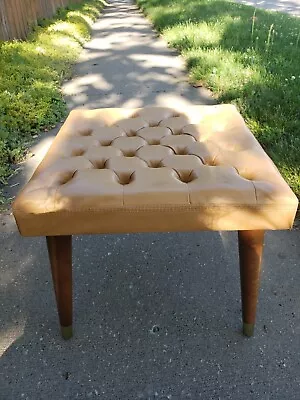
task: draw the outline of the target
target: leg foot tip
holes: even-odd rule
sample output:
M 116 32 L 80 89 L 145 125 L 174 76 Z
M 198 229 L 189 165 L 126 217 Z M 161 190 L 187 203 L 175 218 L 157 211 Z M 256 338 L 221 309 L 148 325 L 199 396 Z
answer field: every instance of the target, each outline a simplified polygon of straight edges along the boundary
M 248 337 L 252 337 L 254 333 L 254 326 L 256 325 L 247 323 L 244 322 L 243 325 L 243 334 Z
M 61 326 L 61 332 L 63 339 L 67 340 L 71 338 L 73 336 L 73 332 L 72 325 L 66 327 L 65 326 Z

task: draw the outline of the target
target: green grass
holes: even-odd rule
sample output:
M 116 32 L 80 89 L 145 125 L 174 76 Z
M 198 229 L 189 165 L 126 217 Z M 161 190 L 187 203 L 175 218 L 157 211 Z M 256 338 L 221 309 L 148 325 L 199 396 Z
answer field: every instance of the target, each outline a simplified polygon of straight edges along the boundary
M 0 42 L 0 182 L 4 183 L 11 172 L 11 163 L 19 160 L 24 154 L 24 150 L 34 134 L 44 129 L 52 127 L 65 116 L 66 108 L 61 92 L 61 82 L 70 77 L 72 70 L 72 65 L 77 59 L 83 44 L 90 38 L 90 29 L 93 22 L 99 15 L 104 2 L 100 0 L 88 0 L 78 4 L 69 6 L 65 9 L 60 9 L 52 20 L 41 20 L 27 41 Z
M 185 58 L 192 82 L 196 82 L 212 90 L 218 101 L 233 103 L 237 106 L 255 135 L 276 164 L 284 177 L 295 192 L 300 197 L 300 26 L 300 19 L 283 14 L 270 12 L 224 0 L 137 0 L 138 4 L 150 18 L 157 30 L 161 32 L 170 45 L 178 49 Z

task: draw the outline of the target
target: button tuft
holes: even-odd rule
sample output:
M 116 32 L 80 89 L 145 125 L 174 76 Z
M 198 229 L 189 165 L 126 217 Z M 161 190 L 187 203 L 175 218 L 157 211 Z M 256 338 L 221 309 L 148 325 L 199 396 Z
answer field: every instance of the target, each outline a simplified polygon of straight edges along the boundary
M 72 171 L 74 172 L 67 172 L 63 173 L 59 180 L 59 185 L 61 185 L 61 186 L 67 183 L 73 179 L 71 178 L 73 178 L 77 171 Z
M 94 167 L 94 169 L 105 169 L 106 167 L 106 160 L 102 159 L 103 160 L 93 160 L 93 163 L 92 163 Z
M 185 147 L 181 147 L 183 148 L 178 148 L 176 152 L 176 155 L 188 155 L 189 153 L 188 154 L 188 149 Z
M 161 168 L 162 166 L 162 162 L 160 161 L 150 161 L 150 168 Z
M 91 136 L 93 131 L 92 129 L 87 129 L 79 131 L 79 135 L 82 136 Z
M 126 136 L 129 137 L 133 137 L 137 136 L 137 132 L 135 131 L 130 131 L 126 133 Z
M 131 150 L 124 150 L 123 153 L 124 156 L 127 157 L 134 157 L 136 153 L 135 151 Z
M 112 141 L 108 140 L 102 140 L 104 141 L 100 141 L 100 145 L 103 147 L 106 147 L 111 145 Z
M 116 172 L 117 178 L 118 176 L 119 184 L 122 185 L 128 185 L 133 179 L 133 173 L 126 173 L 122 172 L 124 173 L 118 174 Z
M 78 150 L 74 150 L 71 154 L 72 157 L 82 156 L 85 152 L 85 150 L 81 149 L 76 149 Z

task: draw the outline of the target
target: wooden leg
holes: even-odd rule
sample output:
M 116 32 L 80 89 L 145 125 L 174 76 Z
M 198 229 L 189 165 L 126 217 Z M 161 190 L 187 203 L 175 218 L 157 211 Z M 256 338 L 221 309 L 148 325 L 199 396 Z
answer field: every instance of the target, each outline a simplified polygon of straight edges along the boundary
M 247 336 L 252 336 L 254 332 L 256 313 L 256 309 L 258 297 L 260 280 L 260 275 L 264 236 L 264 231 L 258 230 L 251 231 L 238 231 L 240 266 L 241 290 L 242 300 L 243 322 L 243 333 Z
M 47 236 L 47 244 L 52 275 L 56 298 L 57 306 L 61 328 L 62 335 L 64 339 L 68 339 L 72 337 L 72 236 Z

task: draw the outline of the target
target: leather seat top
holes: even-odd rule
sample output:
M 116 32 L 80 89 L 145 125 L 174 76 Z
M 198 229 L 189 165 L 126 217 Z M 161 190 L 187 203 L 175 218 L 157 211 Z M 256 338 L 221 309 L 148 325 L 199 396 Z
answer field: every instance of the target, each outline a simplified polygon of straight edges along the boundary
M 283 229 L 291 227 L 297 208 L 298 201 L 271 161 L 247 127 L 234 106 L 228 105 L 212 106 L 193 106 L 181 111 L 159 107 L 130 110 L 124 109 L 78 110 L 71 112 L 44 159 L 14 203 L 13 209 L 21 234 L 28 235 L 147 231 L 210 229 Z

